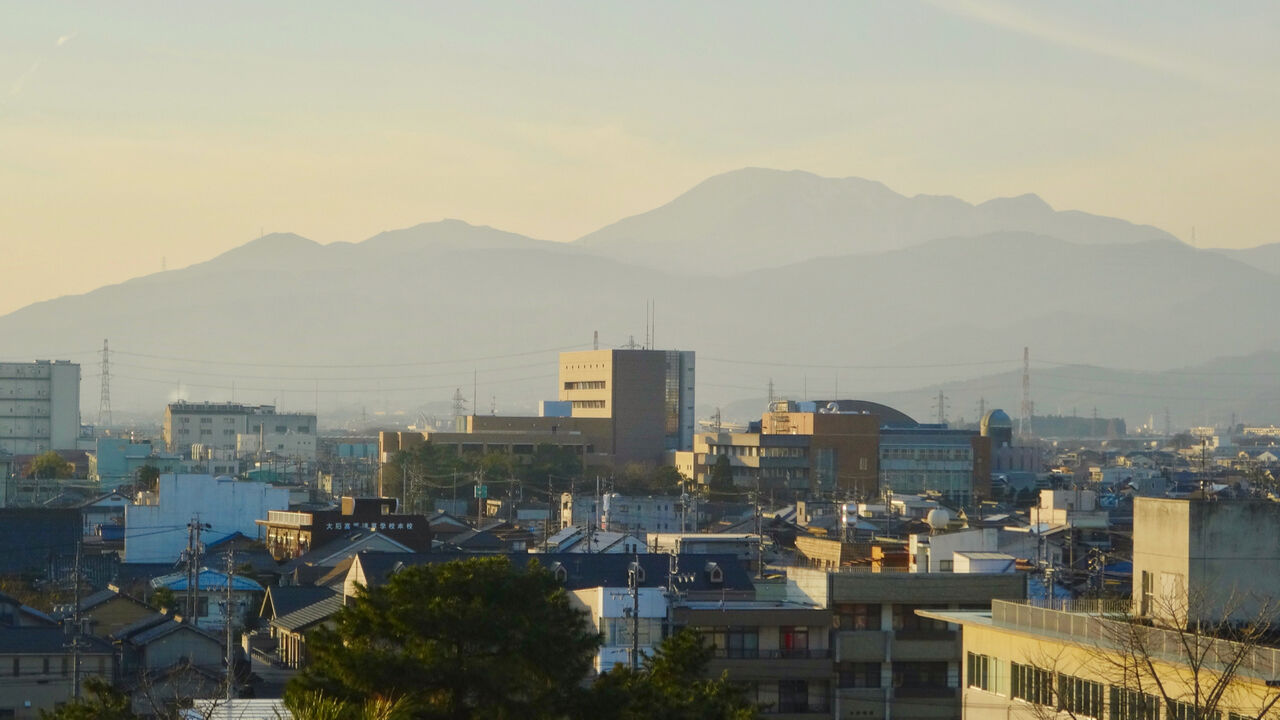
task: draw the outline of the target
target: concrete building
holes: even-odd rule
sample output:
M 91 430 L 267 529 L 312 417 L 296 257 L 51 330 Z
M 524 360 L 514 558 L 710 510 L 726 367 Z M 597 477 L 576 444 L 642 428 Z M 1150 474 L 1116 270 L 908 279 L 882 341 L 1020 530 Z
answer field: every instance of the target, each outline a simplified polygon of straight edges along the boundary
M 783 434 L 768 435 L 759 433 L 701 432 L 695 434 L 692 455 L 692 467 L 681 468 L 677 462 L 677 469 L 703 486 L 708 484 L 711 471 L 722 456 L 728 459 L 734 486 L 754 489 L 758 483 L 762 490 L 785 493 L 808 493 L 812 486 L 810 463 L 810 438 L 806 436 Z
M 133 483 L 140 469 L 149 465 L 163 473 L 180 471 L 184 465 L 182 457 L 173 453 L 157 452 L 150 442 L 134 442 L 125 438 L 96 438 L 95 450 L 89 454 L 89 479 L 98 483 L 102 490 L 113 490 L 121 485 Z
M 1270 717 L 1268 701 L 1275 697 L 1273 668 L 1280 667 L 1280 649 L 1268 646 L 1248 646 L 1145 625 L 1139 631 L 1150 652 L 1136 651 L 1133 645 L 1113 641 L 1135 632 L 1117 612 L 1100 614 L 1094 606 L 1083 612 L 1051 609 L 996 600 L 989 611 L 920 611 L 925 618 L 959 625 L 962 629 L 965 659 L 962 683 L 965 720 L 1028 720 L 1050 717 L 1066 717 L 1126 720 L 1192 720 L 1196 718 L 1242 718 Z M 1217 682 L 1210 667 L 1197 670 L 1180 649 L 1189 639 L 1213 668 L 1238 656 L 1241 660 L 1215 700 L 1207 699 Z
M 960 635 L 954 624 L 920 616 L 916 611 L 926 608 L 988 608 L 994 599 L 1022 599 L 1026 592 L 1026 577 L 1021 574 L 916 574 L 897 572 L 833 572 L 788 567 L 787 596 L 826 608 L 833 614 L 832 657 L 835 678 L 830 716 L 840 720 L 858 718 L 906 720 L 962 717 L 961 689 L 963 662 Z
M 572 418 L 612 418 L 612 441 L 616 462 L 658 464 L 666 451 L 689 451 L 693 446 L 695 357 L 693 351 L 671 351 L 618 349 L 560 353 L 559 362 L 559 401 L 570 402 Z
M 406 546 L 411 550 L 425 552 L 430 550 L 431 536 L 426 515 L 396 515 L 396 500 L 392 498 L 363 498 L 343 497 L 337 509 L 303 512 L 272 510 L 256 522 L 265 538 L 267 549 L 275 560 L 281 561 L 297 557 L 323 545 L 354 529 L 382 534 Z
M 887 406 L 861 401 L 833 401 L 802 403 L 783 401 L 773 403 L 761 419 L 761 433 L 767 435 L 788 435 L 809 436 L 810 490 L 816 492 L 846 491 L 864 497 L 874 497 L 877 493 L 877 449 L 882 424 L 901 414 Z
M 1255 620 L 1264 606 L 1274 609 L 1274 598 L 1280 597 L 1280 574 L 1269 570 L 1280 566 L 1280 504 L 1256 501 L 1195 500 L 1137 497 L 1134 502 L 1133 557 L 1133 609 L 1139 616 L 1167 619 L 1171 616 L 1186 616 L 1189 622 L 1202 621 L 1215 624 L 1224 620 L 1243 622 Z
M 191 456 L 193 446 L 237 456 L 243 443 L 249 455 L 264 452 L 307 461 L 315 460 L 317 420 L 313 413 L 278 413 L 273 405 L 256 406 L 233 403 L 186 402 L 182 401 L 166 405 L 163 428 L 163 438 L 168 451 Z
M 41 360 L 30 363 L 0 363 L 0 449 L 16 455 L 37 454 L 50 450 L 76 450 L 80 431 L 80 365 L 63 360 L 53 361 Z
M 726 673 L 730 680 L 748 687 L 748 700 L 769 707 L 770 717 L 788 718 L 829 717 L 832 709 L 832 664 L 829 640 L 832 614 L 829 609 L 810 603 L 786 601 L 738 600 L 684 600 L 674 604 L 671 611 L 672 623 L 676 628 L 686 628 L 698 633 L 715 649 L 707 671 L 712 678 Z
M 175 563 L 187 545 L 187 527 L 194 519 L 206 526 L 201 537 L 203 543 L 208 545 L 238 533 L 250 538 L 261 538 L 257 519 L 268 517 L 268 512 L 288 510 L 289 504 L 289 490 L 260 483 L 244 482 L 204 475 L 187 475 L 168 474 L 160 476 L 155 504 L 129 506 L 125 508 L 124 563 Z
M 937 492 L 950 503 L 971 507 L 977 498 L 990 496 L 990 439 L 966 430 L 954 430 L 942 425 L 918 425 L 914 427 L 887 427 L 880 430 L 880 490 L 890 489 L 895 493 L 921 494 L 927 491 Z

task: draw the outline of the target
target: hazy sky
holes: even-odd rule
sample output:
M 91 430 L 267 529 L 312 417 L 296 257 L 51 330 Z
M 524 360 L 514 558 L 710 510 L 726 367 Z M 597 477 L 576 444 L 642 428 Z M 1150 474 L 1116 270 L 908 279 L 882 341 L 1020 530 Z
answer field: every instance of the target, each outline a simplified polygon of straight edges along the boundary
M 876 179 L 905 194 L 950 194 L 972 201 L 1036 191 L 1058 209 L 1075 208 L 1156 225 L 1202 246 L 1244 247 L 1279 240 L 1280 2 L 959 2 L 804 2 L 360 3 L 4 2 L 0 15 L 0 311 L 160 270 L 202 261 L 267 231 L 293 231 L 321 242 L 362 239 L 380 231 L 450 216 L 547 239 L 568 240 L 668 200 L 711 174 L 752 165 Z

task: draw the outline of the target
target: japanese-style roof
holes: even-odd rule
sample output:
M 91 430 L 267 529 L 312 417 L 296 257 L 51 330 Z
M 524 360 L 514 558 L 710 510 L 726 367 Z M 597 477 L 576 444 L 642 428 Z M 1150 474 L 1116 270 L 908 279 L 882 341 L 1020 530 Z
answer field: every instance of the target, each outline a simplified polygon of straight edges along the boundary
M 272 621 L 273 625 L 292 631 L 297 632 L 324 621 L 336 614 L 343 606 L 343 598 L 335 593 L 330 596 L 283 616 L 278 616 Z
M 67 637 L 62 627 L 56 626 L 45 627 L 0 627 L 0 654 L 47 654 L 52 655 L 68 653 Z M 80 640 L 89 653 L 111 654 L 112 650 L 110 645 L 93 636 L 83 635 Z
M 262 617 L 279 618 L 290 614 L 298 610 L 335 595 L 334 591 L 328 587 L 318 586 L 274 586 L 268 589 L 264 599 Z

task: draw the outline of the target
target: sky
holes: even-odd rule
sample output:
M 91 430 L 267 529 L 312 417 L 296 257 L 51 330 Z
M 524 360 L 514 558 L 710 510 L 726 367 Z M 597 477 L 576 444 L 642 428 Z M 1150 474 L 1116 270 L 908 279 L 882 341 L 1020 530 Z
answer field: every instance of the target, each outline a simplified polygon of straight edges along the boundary
M 900 193 L 953 195 L 971 202 L 1035 192 L 1057 209 L 1077 209 L 1155 225 L 1201 247 L 1250 247 L 1279 240 L 1280 138 L 1280 4 L 1273 2 L 910 0 L 890 2 L 429 2 L 3 3 L 0 11 L 0 312 L 214 257 L 267 232 L 294 232 L 322 243 L 361 240 L 382 231 L 450 217 L 550 240 L 570 241 L 612 222 L 659 206 L 711 175 L 751 165 L 877 179 Z

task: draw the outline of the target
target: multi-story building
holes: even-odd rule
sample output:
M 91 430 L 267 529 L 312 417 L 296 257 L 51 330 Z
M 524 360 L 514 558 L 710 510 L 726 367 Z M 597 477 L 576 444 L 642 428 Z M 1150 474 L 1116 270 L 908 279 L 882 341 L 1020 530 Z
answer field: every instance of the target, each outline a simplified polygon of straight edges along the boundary
M 571 403 L 571 417 L 612 419 L 612 444 L 617 462 L 658 463 L 666 451 L 689 451 L 693 445 L 695 357 L 693 351 L 670 351 L 617 349 L 560 353 L 558 400 Z
M 990 493 L 990 438 L 970 431 L 950 429 L 943 425 L 920 425 L 912 427 L 882 427 L 879 437 L 880 490 L 916 494 L 932 491 L 939 493 L 947 502 L 969 507 L 980 497 L 987 497 Z
M 30 363 L 0 363 L 0 449 L 16 455 L 36 454 L 51 450 L 75 450 L 80 433 L 80 365 L 63 360 L 53 361 L 41 360 Z
M 714 677 L 725 673 L 733 683 L 746 686 L 750 700 L 769 708 L 769 717 L 793 718 L 832 717 L 832 663 L 829 643 L 832 611 L 811 603 L 752 600 L 683 600 L 674 603 L 670 614 L 674 628 L 687 628 L 699 633 L 714 650 L 707 672 Z
M 262 528 L 268 550 L 277 561 L 295 558 L 313 549 L 318 548 L 352 530 L 365 530 L 384 534 L 415 551 L 426 552 L 430 550 L 431 534 L 426 516 L 396 514 L 396 500 L 391 498 L 364 498 L 342 497 L 339 509 L 304 512 L 281 510 L 268 511 L 266 519 L 257 519 L 256 524 Z
M 835 682 L 831 698 L 831 718 L 891 718 L 902 720 L 921 718 L 954 718 L 962 716 L 960 687 L 963 659 L 959 633 L 953 624 L 919 616 L 917 609 L 987 609 L 995 598 L 1019 600 L 1026 596 L 1025 574 L 918 574 L 899 572 L 836 572 L 799 568 L 787 568 L 788 598 L 800 599 L 828 609 L 832 615 L 832 654 Z
M 294 459 L 315 460 L 317 420 L 313 413 L 278 413 L 273 405 L 256 406 L 233 403 L 186 402 L 182 401 L 166 405 L 163 428 L 163 439 L 169 452 L 189 454 L 193 446 L 199 445 L 207 452 L 238 454 L 243 444 L 247 454 L 270 453 Z

